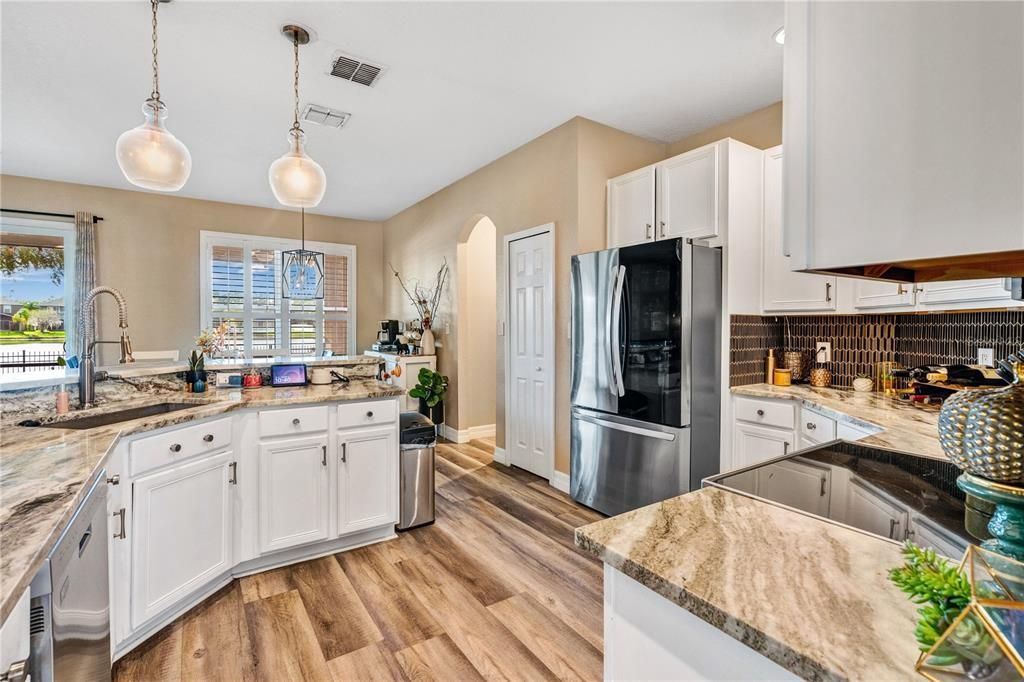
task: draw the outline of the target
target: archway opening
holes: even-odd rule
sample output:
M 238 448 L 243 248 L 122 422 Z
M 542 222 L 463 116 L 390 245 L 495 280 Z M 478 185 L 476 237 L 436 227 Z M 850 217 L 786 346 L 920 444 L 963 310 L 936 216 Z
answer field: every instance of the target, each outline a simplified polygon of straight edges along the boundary
M 488 217 L 480 215 L 469 220 L 458 238 L 456 267 L 458 295 L 457 308 L 458 354 L 458 429 L 471 439 L 493 437 L 496 421 L 497 337 L 497 257 L 496 226 Z

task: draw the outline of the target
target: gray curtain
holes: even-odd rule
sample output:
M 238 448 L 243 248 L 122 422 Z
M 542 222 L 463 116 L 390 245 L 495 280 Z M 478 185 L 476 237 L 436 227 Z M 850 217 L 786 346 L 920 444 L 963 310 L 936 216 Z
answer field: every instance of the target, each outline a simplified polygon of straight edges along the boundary
M 95 335 L 95 324 L 93 330 L 85 330 L 84 305 L 88 292 L 96 286 L 96 248 L 95 225 L 92 213 L 76 211 L 75 216 L 76 237 L 75 242 L 75 274 L 73 306 L 75 325 L 71 339 L 67 346 L 67 352 L 82 358 L 85 353 L 85 338 Z

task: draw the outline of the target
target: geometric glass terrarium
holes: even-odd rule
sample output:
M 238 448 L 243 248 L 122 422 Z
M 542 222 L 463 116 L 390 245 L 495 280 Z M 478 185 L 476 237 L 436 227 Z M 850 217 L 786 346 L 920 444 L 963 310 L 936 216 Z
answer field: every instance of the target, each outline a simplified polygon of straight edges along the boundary
M 300 299 L 307 300 L 324 298 L 324 253 L 302 249 L 292 250 L 282 252 L 282 299 Z
M 971 596 L 966 608 L 959 614 L 932 647 L 919 657 L 915 669 L 925 677 L 936 682 L 959 680 L 982 680 L 998 682 L 1024 678 L 1024 605 L 1024 563 L 994 552 L 971 545 L 958 569 L 969 581 Z

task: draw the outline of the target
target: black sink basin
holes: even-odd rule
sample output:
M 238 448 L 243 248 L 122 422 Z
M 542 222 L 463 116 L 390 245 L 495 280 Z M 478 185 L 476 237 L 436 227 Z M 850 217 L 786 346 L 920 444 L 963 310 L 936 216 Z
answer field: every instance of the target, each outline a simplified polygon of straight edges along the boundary
M 18 425 L 25 426 L 82 430 L 163 414 L 196 407 L 197 405 L 189 403 L 174 403 L 168 402 L 86 416 L 48 423 L 44 423 L 34 420 L 26 420 Z

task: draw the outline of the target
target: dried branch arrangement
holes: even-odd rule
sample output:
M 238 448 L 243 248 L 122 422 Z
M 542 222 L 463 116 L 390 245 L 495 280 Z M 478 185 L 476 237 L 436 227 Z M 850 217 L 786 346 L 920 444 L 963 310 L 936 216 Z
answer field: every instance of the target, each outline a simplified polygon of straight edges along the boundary
M 417 311 L 424 328 L 429 328 L 436 315 L 443 291 L 449 277 L 449 267 L 445 258 L 438 271 L 431 286 L 427 287 L 422 285 L 419 281 L 414 281 L 411 290 L 399 273 L 389 261 L 389 266 L 407 296 Z

